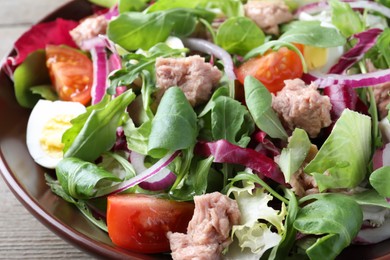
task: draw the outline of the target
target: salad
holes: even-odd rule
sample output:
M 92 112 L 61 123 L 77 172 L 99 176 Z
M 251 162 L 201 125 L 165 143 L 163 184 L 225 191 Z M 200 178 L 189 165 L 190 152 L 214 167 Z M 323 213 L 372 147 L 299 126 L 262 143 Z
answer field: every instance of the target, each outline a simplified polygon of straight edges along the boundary
M 144 254 L 169 253 L 173 259 L 287 259 L 291 258 L 334 259 L 348 246 L 378 243 L 390 237 L 390 62 L 390 3 L 386 1 L 230 0 L 159 1 L 90 0 L 94 14 L 77 21 L 60 19 L 35 25 L 15 43 L 16 54 L 7 58 L 2 66 L 14 83 L 15 97 L 20 105 L 31 110 L 26 132 L 26 143 L 32 158 L 47 171 L 44 178 L 53 192 L 76 207 L 95 225 L 106 232 L 115 246 Z

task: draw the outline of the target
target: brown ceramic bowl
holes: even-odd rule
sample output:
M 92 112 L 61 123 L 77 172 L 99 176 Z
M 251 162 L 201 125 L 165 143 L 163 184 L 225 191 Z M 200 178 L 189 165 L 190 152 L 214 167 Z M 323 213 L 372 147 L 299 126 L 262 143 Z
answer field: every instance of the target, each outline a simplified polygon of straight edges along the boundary
M 93 225 L 74 207 L 53 194 L 45 182 L 44 175 L 46 170 L 34 163 L 28 152 L 25 141 L 27 122 L 30 110 L 21 108 L 17 103 L 14 95 L 13 84 L 8 78 L 3 71 L 0 71 L 0 119 L 3 123 L 0 127 L 0 170 L 6 183 L 20 202 L 41 222 L 60 237 L 90 254 L 100 258 L 119 259 L 169 259 L 169 255 L 143 255 L 124 250 L 116 247 L 112 244 L 107 234 Z M 340 259 L 371 259 L 378 258 L 385 259 L 390 258 L 390 239 L 379 244 L 368 246 L 355 246 L 347 248 L 340 257 Z M 52 20 L 58 17 L 77 20 L 92 13 L 92 7 L 87 1 L 77 0 L 65 5 L 42 20 L 47 21 Z

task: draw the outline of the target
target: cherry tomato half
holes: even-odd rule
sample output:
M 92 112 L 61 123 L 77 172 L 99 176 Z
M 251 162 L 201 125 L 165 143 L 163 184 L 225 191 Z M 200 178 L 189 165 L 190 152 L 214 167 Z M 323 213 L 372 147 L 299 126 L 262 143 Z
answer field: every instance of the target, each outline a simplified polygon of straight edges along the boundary
M 107 223 L 109 236 L 114 244 L 118 246 L 135 252 L 146 253 L 155 253 L 170 252 L 170 246 L 169 241 L 166 235 L 168 231 L 175 232 L 186 233 L 188 224 L 193 215 L 194 209 L 194 204 L 189 202 L 179 202 L 155 197 L 150 195 L 138 194 L 122 194 L 120 195 L 112 195 L 108 197 L 107 212 Z
M 65 46 L 48 45 L 46 48 L 46 64 L 49 70 L 49 74 L 53 85 L 60 99 L 66 101 L 74 101 L 79 102 L 85 105 L 89 103 L 91 99 L 91 88 L 93 80 L 93 68 L 92 61 L 84 54 L 78 50 Z
M 286 47 L 282 47 L 276 51 L 271 50 L 266 52 L 263 56 L 254 57 L 241 64 L 235 71 L 238 79 L 243 85 L 246 76 L 250 75 L 254 77 L 264 84 L 265 87 L 271 92 L 275 93 L 281 90 L 284 86 L 284 80 L 299 78 L 303 75 L 303 67 L 299 55 Z M 299 48 L 303 46 L 298 46 Z

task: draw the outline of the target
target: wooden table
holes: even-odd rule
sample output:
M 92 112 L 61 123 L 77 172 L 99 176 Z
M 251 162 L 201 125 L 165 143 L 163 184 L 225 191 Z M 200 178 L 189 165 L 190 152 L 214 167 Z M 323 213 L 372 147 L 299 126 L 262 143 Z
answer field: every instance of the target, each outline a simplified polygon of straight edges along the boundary
M 4 180 L 0 176 L 0 259 L 91 259 L 91 257 L 58 237 L 44 226 L 25 209 L 14 196 L 5 184 Z M 14 41 L 33 24 L 58 7 L 70 1 L 68 0 L 1 0 L 0 17 L 0 60 L 4 57 L 12 47 Z

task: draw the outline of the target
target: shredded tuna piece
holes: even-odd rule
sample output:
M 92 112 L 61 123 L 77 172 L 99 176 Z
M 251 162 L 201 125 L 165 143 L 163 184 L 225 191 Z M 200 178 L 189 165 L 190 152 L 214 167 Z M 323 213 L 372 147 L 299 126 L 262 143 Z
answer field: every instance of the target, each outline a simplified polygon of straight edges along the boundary
M 187 228 L 187 234 L 177 233 L 168 233 L 173 259 L 195 259 L 199 260 L 214 259 L 221 259 L 221 252 L 231 243 L 230 234 L 233 225 L 238 225 L 240 217 L 240 212 L 236 201 L 229 198 L 229 197 L 218 192 L 212 193 L 194 197 L 195 207 L 194 215 Z
M 156 69 L 157 87 L 160 89 L 157 95 L 157 101 L 161 98 L 166 89 L 173 86 L 177 86 L 181 88 L 192 106 L 195 106 L 204 103 L 209 100 L 213 88 L 217 86 L 222 76 L 221 70 L 214 66 L 204 61 L 206 60 L 198 55 L 193 56 L 182 58 L 157 58 L 156 63 Z
M 308 86 L 300 79 L 285 80 L 285 87 L 274 96 L 272 103 L 272 107 L 278 114 L 285 126 L 291 130 L 298 128 L 304 129 L 308 133 L 310 137 L 315 138 L 320 133 L 321 129 L 330 125 L 332 121 L 330 115 L 331 105 L 329 97 L 321 95 L 317 90 L 317 86 L 313 83 Z
M 96 37 L 100 34 L 105 34 L 107 29 L 108 22 L 106 18 L 102 15 L 98 16 L 92 16 L 85 19 L 75 28 L 71 31 L 70 32 L 71 37 L 72 37 L 76 44 L 80 47 L 82 47 L 82 42 Z
M 245 11 L 245 15 L 251 19 L 256 23 L 258 27 L 262 29 L 265 33 L 270 34 L 279 35 L 279 29 L 278 25 L 289 21 L 293 19 L 293 16 L 288 7 L 284 2 L 280 1 L 248 1 L 244 6 Z

